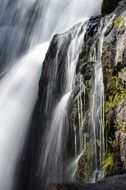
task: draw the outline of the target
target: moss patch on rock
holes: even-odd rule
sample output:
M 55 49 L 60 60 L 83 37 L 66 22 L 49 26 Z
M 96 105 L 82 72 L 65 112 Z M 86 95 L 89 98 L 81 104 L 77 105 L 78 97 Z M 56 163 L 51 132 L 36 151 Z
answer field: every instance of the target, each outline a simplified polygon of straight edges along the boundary
M 89 142 L 88 144 L 87 142 L 86 147 L 82 155 L 79 160 L 78 165 L 78 169 L 76 175 L 77 180 L 80 182 L 89 182 L 91 180 L 92 174 L 92 169 L 90 168 L 93 168 L 93 161 L 92 163 L 93 155 L 93 147 Z
M 113 173 L 114 165 L 114 155 L 111 151 L 110 153 L 107 153 L 104 160 L 102 164 L 102 169 L 107 172 L 108 175 L 111 175 Z
M 126 66 L 125 62 L 126 48 L 125 42 L 126 34 L 126 29 L 125 10 L 121 13 L 117 11 L 117 15 L 113 21 L 113 26 L 110 33 L 108 35 L 104 40 L 102 59 L 105 90 L 105 135 L 106 153 L 103 162 L 102 166 L 105 171 L 106 171 L 107 175 L 121 174 L 126 168 L 126 156 L 121 156 L 126 153 L 125 147 L 126 133 L 126 123 L 125 119 L 126 115 Z M 121 6 L 125 5 L 124 4 L 123 1 Z M 123 8 L 119 9 L 120 10 Z
M 117 18 L 114 20 L 114 28 L 118 28 L 121 23 L 123 20 L 123 18 L 121 16 Z

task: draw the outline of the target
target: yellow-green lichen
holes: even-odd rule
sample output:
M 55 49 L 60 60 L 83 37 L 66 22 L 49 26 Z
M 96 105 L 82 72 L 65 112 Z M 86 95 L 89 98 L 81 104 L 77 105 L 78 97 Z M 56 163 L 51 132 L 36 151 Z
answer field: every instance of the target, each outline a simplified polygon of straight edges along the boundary
M 120 15 L 119 17 L 114 20 L 114 28 L 118 28 L 121 23 L 122 23 L 123 19 Z
M 119 74 L 116 76 L 111 76 L 113 75 L 108 76 L 107 80 L 105 81 L 106 83 L 106 93 L 105 110 L 105 137 L 106 151 L 106 155 L 103 162 L 102 167 L 105 171 L 106 171 L 107 175 L 113 175 L 114 171 L 114 166 L 113 161 L 115 153 L 114 150 L 115 133 L 115 131 L 118 127 L 118 122 L 116 116 L 114 115 L 117 106 L 122 99 L 126 97 L 126 90 L 125 86 L 120 79 Z M 123 72 L 119 73 L 122 74 L 122 73 Z
M 114 92 L 113 90 L 113 94 L 111 94 L 105 104 L 105 111 L 107 114 L 109 110 L 118 104 L 121 99 L 126 97 L 126 89 L 120 84 L 121 85 L 118 84 L 115 90 Z
M 111 175 L 113 173 L 114 167 L 114 154 L 110 152 L 111 153 L 106 154 L 105 158 L 102 164 L 102 169 L 109 175 Z

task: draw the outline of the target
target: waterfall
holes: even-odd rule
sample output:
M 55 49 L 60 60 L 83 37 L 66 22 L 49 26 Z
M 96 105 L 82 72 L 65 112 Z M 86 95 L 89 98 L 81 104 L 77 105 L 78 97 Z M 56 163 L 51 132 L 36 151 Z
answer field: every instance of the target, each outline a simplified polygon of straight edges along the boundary
M 44 183 L 48 184 L 54 182 L 63 182 L 65 177 L 67 174 L 65 170 L 64 159 L 64 153 L 66 148 L 65 143 L 67 140 L 68 131 L 67 120 L 67 110 L 68 104 L 72 91 L 73 88 L 75 75 L 76 67 L 81 49 L 82 48 L 82 44 L 86 30 L 86 26 L 87 25 L 82 22 L 79 27 L 78 25 L 77 25 L 72 32 L 71 40 L 68 49 L 66 57 L 66 62 L 63 63 L 66 65 L 65 71 L 66 69 L 65 89 L 62 96 L 57 104 L 54 108 L 54 110 L 52 114 L 52 117 L 49 128 L 46 129 L 46 131 L 43 136 L 44 136 L 42 152 L 42 157 L 40 161 L 41 164 L 38 167 L 42 169 L 41 170 L 40 172 L 42 176 Z M 59 50 L 63 48 L 63 44 L 62 39 L 59 39 L 58 44 L 58 50 Z M 58 59 L 54 61 L 58 62 Z M 56 55 L 56 59 L 58 58 Z M 55 87 L 55 83 L 54 81 L 54 85 Z
M 105 130 L 104 123 L 104 90 L 103 75 L 101 59 L 102 55 L 102 51 L 104 36 L 106 31 L 108 27 L 111 23 L 113 19 L 113 17 L 111 18 L 106 18 L 105 22 L 104 24 L 102 20 L 101 23 L 101 25 L 99 29 L 98 34 L 99 36 L 98 41 L 94 48 L 92 48 L 93 51 L 91 52 L 92 62 L 93 60 L 96 64 L 95 65 L 95 78 L 93 94 L 93 100 L 92 102 L 93 106 L 91 105 L 92 120 L 93 130 L 91 137 L 93 145 L 95 152 L 95 162 L 94 160 L 95 169 L 93 179 L 92 181 L 95 182 L 98 180 L 104 179 L 103 178 L 105 174 L 104 171 L 101 171 L 99 170 L 102 164 L 103 158 L 104 160 L 105 148 L 105 141 L 104 136 L 105 138 L 104 131 Z M 96 47 L 97 45 L 97 49 Z
M 100 0 L 96 3 L 94 5 L 94 0 L 90 0 L 87 2 L 84 0 L 70 0 L 72 1 L 66 0 L 62 1 L 60 0 L 56 0 L 52 2 L 51 0 L 44 1 L 38 0 L 38 6 L 40 9 L 40 13 L 39 18 L 44 18 L 42 19 L 38 19 L 35 26 L 36 26 L 33 31 L 32 36 L 32 43 L 37 43 L 39 39 L 36 38 L 36 30 L 38 31 L 39 37 L 42 41 L 48 40 L 52 35 L 63 32 L 77 23 L 81 20 L 88 18 L 93 15 L 99 14 L 100 12 L 102 0 Z M 40 26 L 42 26 L 42 30 L 40 30 Z
M 51 98 L 51 91 L 50 86 L 54 84 L 55 81 L 51 81 L 48 87 L 49 92 L 47 93 L 45 113 L 49 112 L 49 108 L 53 101 L 55 102 L 50 112 L 51 120 L 48 131 L 45 129 L 43 141 L 46 145 L 42 147 L 42 157 L 39 158 L 39 164 L 43 159 L 43 163 L 38 166 L 38 173 L 47 177 L 45 183 L 61 181 L 62 176 L 64 176 L 64 169 L 66 163 L 62 160 L 64 148 L 64 142 L 63 135 L 67 136 L 67 110 L 75 81 L 76 67 L 81 49 L 82 42 L 86 31 L 86 26 L 82 23 L 92 15 L 96 15 L 100 13 L 100 11 L 102 0 L 99 0 L 97 3 L 92 0 L 87 1 L 85 0 L 67 0 L 63 1 L 59 0 L 54 1 L 50 0 L 45 1 L 39 0 L 14 0 L 13 2 L 10 0 L 6 0 L 0 3 L 1 10 L 0 15 L 0 30 L 1 34 L 0 41 L 0 48 L 1 52 L 0 59 L 0 70 L 1 68 L 0 76 L 2 76 L 0 83 L 0 126 L 0 174 L 0 190 L 10 190 L 15 189 L 15 176 L 16 166 L 26 140 L 29 129 L 29 125 L 31 118 L 38 96 L 38 85 L 41 73 L 43 61 L 49 44 L 47 41 L 49 41 L 55 33 L 60 33 L 65 31 L 80 21 L 81 24 L 77 24 L 71 34 L 71 39 L 69 42 L 65 65 L 65 69 L 63 75 L 63 85 L 56 101 Z M 64 41 L 59 39 L 57 47 L 58 49 L 57 56 L 55 60 L 56 68 L 55 72 L 57 75 L 58 69 L 58 62 L 60 58 L 60 51 L 63 47 Z M 58 177 L 59 170 L 55 170 L 60 166 L 60 173 Z M 52 172 L 48 173 L 51 168 Z M 53 135 L 57 133 L 57 137 Z M 57 80 L 56 76 L 53 78 Z M 63 34 L 65 36 L 67 32 Z M 53 156 L 55 150 L 55 156 Z M 64 127 L 66 122 L 66 127 Z
M 83 21 L 84 17 L 89 17 L 92 15 L 99 14 L 100 12 L 101 4 L 102 0 L 97 3 L 94 3 L 94 0 L 89 0 L 88 3 L 84 0 L 63 0 L 65 1 L 57 0 L 54 1 L 50 0 L 12 0 L 14 1 L 9 0 L 5 0 L 0 3 L 1 12 L 0 13 L 0 34 L 1 32 L 0 45 L 1 52 L 0 59 L 1 59 L 0 68 L 5 67 L 5 64 L 10 67 L 10 61 L 12 65 L 14 60 L 25 51 L 29 48 L 44 42 L 49 41 L 52 36 L 56 33 L 62 32 L 76 23 L 82 18 Z
M 98 32 L 99 32 L 99 38 L 97 44 L 94 45 L 96 46 L 92 48 L 92 52 L 91 59 L 96 63 L 95 66 L 95 77 L 93 93 L 93 98 L 91 102 L 92 102 L 91 109 L 92 124 L 93 128 L 91 132 L 91 142 L 93 145 L 95 157 L 94 164 L 94 173 L 93 180 L 91 181 L 95 182 L 98 180 L 103 179 L 104 175 L 104 171 L 100 170 L 101 165 L 104 158 L 105 151 L 104 132 L 104 90 L 103 75 L 101 59 L 102 54 L 102 50 L 104 35 L 109 24 L 107 23 L 103 24 L 106 25 L 102 27 L 103 23 L 101 23 L 101 25 Z
M 18 62 L 16 64 L 7 74 L 0 82 L 0 125 L 1 123 L 0 132 L 0 152 L 1 150 L 0 159 L 0 190 L 8 190 L 13 189 L 13 179 L 15 178 L 16 164 L 25 142 L 25 139 L 27 135 L 28 127 L 37 97 L 38 93 L 38 84 L 41 72 L 42 62 L 42 58 L 43 60 L 49 44 L 44 44 L 37 47 L 28 53 Z
M 80 180 L 80 175 L 84 173 L 79 174 L 79 167 L 83 167 L 83 169 L 87 170 L 83 166 L 79 166 L 83 160 L 87 156 L 86 161 L 88 165 L 88 170 L 90 170 L 89 175 L 88 182 L 95 182 L 100 180 L 104 178 L 105 172 L 101 168 L 104 157 L 105 152 L 104 131 L 104 90 L 103 75 L 101 59 L 103 42 L 105 33 L 108 27 L 111 23 L 113 19 L 108 17 L 106 20 L 101 20 L 96 34 L 94 34 L 92 43 L 91 45 L 88 51 L 89 57 L 85 63 L 85 65 L 92 64 L 88 66 L 93 68 L 94 72 L 93 80 L 91 81 L 92 85 L 90 83 L 86 82 L 83 75 L 79 73 L 79 75 L 75 78 L 78 82 L 79 93 L 77 94 L 75 99 L 77 110 L 77 121 L 73 123 L 74 131 L 74 159 L 69 169 L 71 170 L 72 176 L 75 180 L 76 176 Z M 85 68 L 85 72 L 89 73 L 88 69 Z M 86 97 L 87 94 L 89 97 L 89 100 Z M 86 91 L 88 87 L 88 94 Z M 85 40 L 85 44 L 88 45 Z M 88 49 L 88 48 L 86 46 L 84 47 Z M 87 125 L 89 125 L 87 130 Z M 89 101 L 89 106 L 88 102 L 85 101 Z M 87 114 L 88 109 L 88 116 Z

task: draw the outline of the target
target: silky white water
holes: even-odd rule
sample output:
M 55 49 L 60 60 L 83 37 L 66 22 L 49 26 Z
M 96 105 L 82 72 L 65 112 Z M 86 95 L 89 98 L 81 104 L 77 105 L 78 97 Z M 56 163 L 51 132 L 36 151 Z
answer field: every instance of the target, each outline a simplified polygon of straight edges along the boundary
M 53 0 L 31 0 L 14 0 L 13 2 L 10 0 L 0 1 L 0 31 L 1 35 L 0 39 L 1 59 L 2 68 L 3 70 L 5 61 L 9 67 L 9 64 L 15 65 L 4 77 L 0 82 L 0 190 L 12 190 L 14 183 L 14 175 L 16 167 L 16 163 L 25 142 L 25 138 L 27 134 L 29 121 L 38 95 L 38 84 L 42 68 L 42 64 L 48 45 L 43 44 L 38 46 L 38 44 L 42 43 L 51 39 L 51 38 L 55 33 L 64 31 L 71 26 L 81 20 L 86 19 L 92 15 L 95 15 L 100 13 L 101 4 L 102 0 L 97 1 L 93 0 L 85 1 L 87 0 L 67 0 L 63 1 L 59 0 L 51 1 Z M 72 67 L 68 71 L 68 81 L 72 81 L 67 83 L 68 87 L 65 93 L 69 94 L 72 86 L 74 73 L 77 57 L 71 57 L 71 52 L 78 53 L 75 49 L 75 43 L 73 43 L 76 38 L 76 35 L 71 44 L 68 54 L 69 63 L 68 67 Z M 57 105 L 58 112 L 62 111 L 65 113 L 70 95 L 63 95 L 67 98 L 60 99 L 66 102 L 58 105 L 64 105 L 61 110 Z M 23 50 L 27 51 L 26 55 L 22 57 L 19 57 L 20 52 L 22 54 Z M 28 51 L 29 47 L 31 51 Z
M 89 91 L 88 86 L 83 79 L 84 75 L 79 74 L 78 79 L 77 77 L 78 83 L 79 91 L 74 101 L 76 102 L 77 113 L 76 120 L 73 121 L 74 135 L 74 155 L 75 155 L 74 159 L 70 160 L 69 168 L 69 172 L 74 174 L 70 176 L 75 179 L 79 176 L 79 180 L 83 174 L 83 170 L 89 171 L 92 171 L 88 179 L 88 182 L 95 182 L 100 180 L 104 178 L 105 172 L 101 168 L 104 157 L 105 152 L 104 131 L 104 89 L 103 76 L 102 65 L 101 60 L 104 35 L 113 18 L 106 18 L 105 22 L 102 19 L 96 34 L 97 36 L 96 38 L 94 34 L 94 40 L 89 50 L 89 61 L 87 64 L 93 63 L 91 67 L 94 67 L 94 76 L 92 72 L 93 80 Z M 85 95 L 87 92 L 88 88 L 89 103 L 89 110 L 85 112 L 85 107 L 87 107 L 88 103 L 87 104 L 88 99 Z M 86 161 L 86 167 L 82 164 Z M 89 165 L 87 169 L 85 168 Z M 81 174 L 79 172 L 81 169 Z M 87 128 L 88 126 L 88 130 L 86 130 Z M 88 73 L 88 68 L 87 71 Z M 88 112 L 88 117 L 87 115 Z
M 67 29 L 71 27 L 76 23 L 81 20 L 83 20 L 89 18 L 90 16 L 99 14 L 100 12 L 102 0 L 98 0 L 97 2 L 93 0 L 87 0 L 89 1 L 83 0 L 63 0 L 65 1 L 58 0 L 50 1 L 52 0 L 49 0 L 45 1 L 40 1 L 39 0 L 38 5 L 40 8 L 42 10 L 39 17 L 44 19 L 39 19 L 36 23 L 35 31 L 33 31 L 32 42 L 33 43 L 34 43 L 38 40 L 36 37 L 36 30 L 38 31 L 39 37 L 39 38 L 43 41 L 50 39 L 50 37 L 56 33 L 58 33 L 62 32 Z M 40 32 L 40 26 L 42 26 L 42 30 Z M 39 29 L 38 27 L 39 25 Z
M 64 176 L 68 175 L 64 165 L 64 153 L 66 148 L 65 146 L 67 138 L 68 133 L 68 129 L 66 124 L 68 103 L 71 95 L 74 83 L 76 67 L 78 60 L 80 51 L 81 51 L 83 40 L 86 30 L 86 24 L 85 22 L 85 26 L 83 22 L 79 25 L 81 26 L 76 26 L 72 34 L 72 39 L 69 46 L 67 54 L 67 60 L 66 67 L 67 76 L 66 81 L 66 85 L 65 92 L 56 106 L 52 115 L 52 119 L 51 123 L 50 128 L 45 131 L 44 138 L 43 142 L 44 142 L 42 153 L 42 159 L 41 157 L 39 168 L 43 168 L 40 172 L 43 177 L 43 179 L 47 172 L 47 175 L 45 185 L 54 182 L 61 182 L 65 181 Z M 59 44 L 62 48 L 62 39 L 61 42 L 59 40 Z M 67 178 L 68 182 L 71 179 Z
M 59 33 L 71 27 L 80 20 L 83 20 L 92 15 L 96 15 L 100 13 L 101 6 L 102 0 L 72 0 L 27 0 L 5 0 L 0 2 L 0 32 L 1 36 L 0 40 L 1 54 L 2 59 L 5 59 L 6 55 L 6 62 L 9 62 L 22 53 L 22 51 L 28 48 L 43 42 L 48 41 L 55 33 Z
M 95 152 L 94 167 L 95 169 L 92 182 L 95 182 L 104 178 L 105 172 L 100 170 L 100 168 L 102 164 L 103 158 L 104 160 L 105 148 L 104 129 L 104 88 L 103 75 L 101 59 L 102 55 L 102 49 L 103 45 L 104 35 L 107 29 L 111 23 L 113 19 L 113 16 L 112 18 L 108 20 L 106 18 L 103 29 L 102 28 L 103 23 L 101 23 L 101 25 L 99 28 L 98 49 L 95 48 L 97 47 L 93 47 L 92 52 L 92 60 L 96 62 L 95 67 L 95 77 L 93 95 L 92 104 L 90 110 L 91 108 L 91 112 L 93 131 L 92 129 L 91 136 L 91 143 L 93 144 L 94 154 Z M 97 50 L 97 54 L 96 52 Z
M 27 134 L 28 126 L 33 109 L 38 95 L 38 84 L 41 72 L 42 64 L 44 57 L 48 47 L 48 44 L 44 44 L 37 47 L 22 58 L 16 65 L 0 82 L 0 190 L 10 190 L 13 186 L 12 182 L 14 177 L 14 173 L 16 169 L 16 163 L 25 142 L 25 138 Z

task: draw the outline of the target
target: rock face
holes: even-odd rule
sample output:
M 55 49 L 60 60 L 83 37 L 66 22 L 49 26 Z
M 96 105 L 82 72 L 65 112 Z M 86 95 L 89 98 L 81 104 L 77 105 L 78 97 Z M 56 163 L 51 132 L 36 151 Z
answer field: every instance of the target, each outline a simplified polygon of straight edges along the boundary
M 56 185 L 52 184 L 48 186 L 47 190 L 103 190 L 101 189 L 106 190 L 125 190 L 126 186 L 126 175 L 121 175 L 123 176 L 118 176 L 110 177 L 98 183 L 94 184 L 76 184 L 78 183 L 68 184 Z
M 120 3 L 116 1 L 119 5 L 111 15 L 111 16 L 107 18 L 96 17 L 91 19 L 87 27 L 87 32 L 85 36 L 85 44 L 84 42 L 82 53 L 80 54 L 78 66 L 76 72 L 76 84 L 75 88 L 73 92 L 73 98 L 72 107 L 69 114 L 69 121 L 71 130 L 73 129 L 77 132 L 76 139 L 79 134 L 79 126 L 83 126 L 81 129 L 81 133 L 84 144 L 83 145 L 83 153 L 80 158 L 78 164 L 78 168 L 76 172 L 76 179 L 81 182 L 87 182 L 91 179 L 92 171 L 95 167 L 95 162 L 92 158 L 97 157 L 98 163 L 97 167 L 101 170 L 105 170 L 106 175 L 110 175 L 121 174 L 126 171 L 126 87 L 126 45 L 125 41 L 126 37 L 126 1 L 121 1 Z M 92 137 L 90 132 L 92 127 L 91 118 L 92 120 L 92 110 L 93 108 L 91 104 L 92 92 L 94 87 L 95 75 L 95 66 L 99 60 L 96 57 L 95 61 L 91 56 L 92 52 L 92 45 L 93 43 L 98 52 L 101 52 L 98 46 L 100 33 L 98 31 L 102 32 L 102 27 L 101 23 L 105 23 L 106 19 L 110 20 L 110 17 L 113 18 L 104 35 L 101 60 L 103 69 L 103 74 L 105 90 L 105 105 L 104 109 L 105 111 L 105 143 L 106 149 L 104 157 L 102 157 L 102 161 L 100 163 L 100 156 L 102 156 L 98 153 L 104 151 L 100 149 L 103 145 L 96 133 L 96 147 L 90 142 Z M 81 142 L 76 141 L 77 147 L 76 151 L 78 152 L 81 148 Z M 74 135 L 71 140 L 73 143 L 68 146 L 73 147 Z M 95 177 L 98 178 L 101 174 L 97 173 Z M 98 150 L 94 154 L 94 148 Z
M 47 138 L 47 133 L 50 129 L 51 124 L 54 111 L 57 104 L 60 100 L 64 94 L 66 83 L 67 74 L 66 70 L 67 58 L 68 60 L 67 54 L 71 40 L 73 39 L 73 33 L 78 29 L 78 25 L 74 27 L 69 31 L 62 34 L 55 35 L 52 40 L 50 46 L 43 64 L 43 68 L 42 73 L 40 80 L 39 87 L 39 95 L 38 99 L 33 115 L 32 120 L 32 124 L 30 133 L 28 137 L 28 141 L 23 154 L 22 163 L 23 167 L 22 167 L 20 172 L 19 181 L 17 189 L 20 190 L 28 190 L 28 189 L 32 190 L 36 189 L 37 190 L 41 190 L 41 189 L 45 190 L 45 186 L 47 185 L 47 178 L 54 176 L 55 178 L 55 174 L 51 171 L 54 171 L 54 167 L 56 166 L 54 158 L 57 150 L 53 151 L 51 156 L 49 155 L 47 160 L 46 169 L 42 170 L 43 168 L 43 158 L 46 154 L 45 142 L 48 143 L 45 139 Z M 67 142 L 65 138 L 63 143 L 65 147 L 66 152 L 66 146 L 65 146 Z M 51 161 L 54 160 L 54 162 L 47 162 L 52 157 Z M 58 175 L 57 179 L 60 175 L 58 169 Z M 63 157 L 66 157 L 64 152 Z M 55 138 L 54 141 L 57 137 L 56 134 Z M 67 123 L 65 121 L 65 126 Z M 82 29 L 83 31 L 83 26 Z
M 102 14 L 108 14 L 112 12 L 114 12 L 112 11 L 116 8 L 118 4 L 121 0 L 111 0 L 111 3 L 110 0 L 103 0 L 102 9 Z
M 100 87 L 97 87 L 97 79 L 96 75 L 97 69 L 96 70 L 97 65 L 101 64 L 100 61 L 102 41 L 103 36 L 101 35 L 105 26 L 105 20 L 110 18 L 103 18 L 100 16 L 98 17 L 94 17 L 89 20 L 87 27 L 87 31 L 85 36 L 81 54 L 80 54 L 77 68 L 76 70 L 75 87 L 73 91 L 73 97 L 72 107 L 69 114 L 68 113 L 69 119 L 70 127 L 73 131 L 74 136 L 71 140 L 71 146 L 75 145 L 75 156 L 81 154 L 78 164 L 78 168 L 76 171 L 76 179 L 81 182 L 87 182 L 92 181 L 93 176 L 92 175 L 96 168 L 100 169 L 101 161 L 100 159 L 103 155 L 103 149 L 104 145 L 103 141 L 102 121 L 102 96 L 101 91 L 94 91 L 97 88 L 101 88 L 102 84 L 100 84 Z M 100 110 L 100 114 L 96 114 L 99 108 Z M 94 109 L 93 104 L 96 104 Z M 98 55 L 95 50 L 99 52 Z M 102 137 L 99 136 L 100 132 Z M 99 73 L 97 74 L 103 74 Z
M 125 87 L 126 83 L 125 79 L 126 75 L 125 76 L 126 68 L 126 45 L 125 41 L 126 37 L 126 3 L 122 1 L 114 12 L 115 13 L 112 13 L 116 15 L 113 21 L 113 25 L 109 32 L 105 37 L 104 40 L 102 58 L 103 70 L 104 74 L 105 94 L 105 107 L 106 129 L 106 141 L 107 151 L 105 161 L 103 165 L 104 165 L 106 170 L 109 170 L 111 167 L 111 171 L 107 172 L 112 175 L 113 174 L 117 174 L 122 173 L 124 172 L 126 168 L 125 164 L 126 160 L 126 151 L 125 146 L 126 128 L 125 130 L 126 124 L 126 119 L 125 121 L 126 115 L 126 89 Z M 111 156 L 111 162 L 109 162 L 110 158 Z

